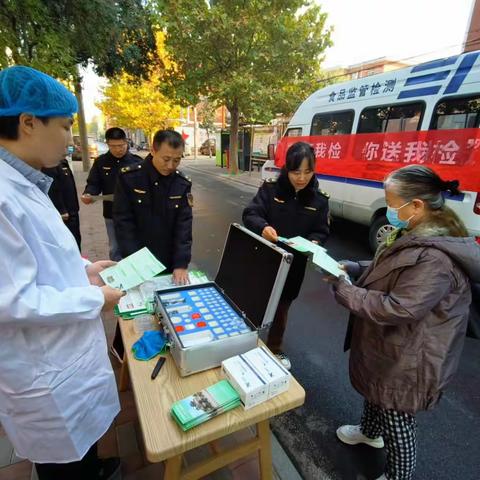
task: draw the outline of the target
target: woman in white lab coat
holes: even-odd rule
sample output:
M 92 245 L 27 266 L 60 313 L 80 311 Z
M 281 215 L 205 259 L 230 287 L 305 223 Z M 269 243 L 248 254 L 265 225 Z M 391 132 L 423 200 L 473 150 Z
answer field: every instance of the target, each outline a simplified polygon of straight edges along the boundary
M 107 479 L 113 467 L 118 469 L 118 462 L 100 463 L 96 456 L 95 443 L 107 430 L 120 410 L 115 380 L 107 353 L 106 339 L 100 315 L 102 309 L 112 308 L 123 293 L 100 284 L 98 272 L 112 262 L 98 262 L 90 265 L 80 256 L 76 242 L 48 197 L 49 177 L 40 172 L 40 167 L 53 167 L 66 153 L 71 137 L 71 118 L 76 109 L 75 97 L 54 79 L 28 67 L 13 67 L 0 72 L 0 375 L 0 421 L 17 454 L 34 462 L 40 479 Z

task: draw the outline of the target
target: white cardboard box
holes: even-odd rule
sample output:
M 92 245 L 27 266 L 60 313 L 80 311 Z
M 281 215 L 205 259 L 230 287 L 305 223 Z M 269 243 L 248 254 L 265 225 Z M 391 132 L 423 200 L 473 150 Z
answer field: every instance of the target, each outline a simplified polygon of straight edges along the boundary
M 265 347 L 260 347 L 249 351 L 244 354 L 240 355 L 251 367 L 268 385 L 268 397 L 269 399 L 288 390 L 290 385 L 290 379 L 291 375 L 270 353 Z
M 251 408 L 267 400 L 269 388 L 267 383 L 242 359 L 240 355 L 236 355 L 223 361 L 221 365 L 223 375 L 228 379 L 239 395 L 244 405 L 245 409 Z

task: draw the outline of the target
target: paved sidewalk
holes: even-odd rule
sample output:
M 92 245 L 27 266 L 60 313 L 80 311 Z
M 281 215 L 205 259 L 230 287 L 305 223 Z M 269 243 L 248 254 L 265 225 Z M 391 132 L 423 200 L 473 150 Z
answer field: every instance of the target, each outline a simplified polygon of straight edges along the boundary
M 120 393 L 122 410 L 112 426 L 99 442 L 99 453 L 100 457 L 119 456 L 122 461 L 123 480 L 150 480 L 163 478 L 163 464 L 151 464 L 145 459 L 141 433 L 139 425 L 133 393 L 129 391 Z M 92 261 L 108 258 L 107 238 L 102 213 L 102 206 L 99 202 L 88 206 L 81 204 L 80 217 L 82 240 L 82 254 Z M 31 462 L 17 458 L 2 428 L 0 426 L 0 480 L 34 480 Z M 215 166 L 215 160 L 207 157 L 200 157 L 196 160 L 188 158 L 181 163 L 190 169 L 217 176 L 224 181 L 232 181 L 257 186 L 261 183 L 260 172 L 241 173 L 235 176 L 227 174 L 226 170 Z M 255 480 L 260 478 L 257 456 L 253 455 L 216 472 L 205 478 L 209 480 Z M 275 437 L 272 434 L 272 453 L 275 479 L 300 480 L 300 477 Z M 227 448 L 253 435 L 253 430 L 247 429 L 219 441 L 220 448 Z M 186 457 L 185 464 L 208 457 L 210 452 L 207 446 L 191 451 Z M 84 187 L 87 174 L 81 171 L 81 164 L 75 161 L 74 166 L 77 189 L 80 194 Z M 115 321 L 112 314 L 104 317 L 105 330 L 110 344 L 115 328 Z M 115 372 L 118 377 L 119 371 L 118 362 L 112 360 Z
M 195 160 L 191 157 L 187 157 L 181 161 L 180 169 L 187 167 L 188 169 L 200 171 L 200 172 L 215 176 L 224 181 L 229 181 L 251 186 L 258 187 L 262 184 L 261 171 L 258 171 L 256 167 L 252 172 L 246 172 L 240 171 L 236 174 L 229 173 L 227 169 L 217 166 L 215 158 L 210 158 L 206 156 L 200 156 Z

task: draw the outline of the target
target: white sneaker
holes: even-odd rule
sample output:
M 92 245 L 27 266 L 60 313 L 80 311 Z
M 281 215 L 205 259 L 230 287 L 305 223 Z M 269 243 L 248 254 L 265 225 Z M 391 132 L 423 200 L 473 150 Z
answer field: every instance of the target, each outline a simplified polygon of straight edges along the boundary
M 371 439 L 362 434 L 359 425 L 345 425 L 338 428 L 336 432 L 338 438 L 344 443 L 351 445 L 355 445 L 361 443 L 368 445 L 374 448 L 384 448 L 384 442 L 381 436 L 375 439 Z
M 277 353 L 279 354 L 275 354 L 275 356 L 277 359 L 287 371 L 291 369 L 291 363 L 288 357 L 283 353 Z

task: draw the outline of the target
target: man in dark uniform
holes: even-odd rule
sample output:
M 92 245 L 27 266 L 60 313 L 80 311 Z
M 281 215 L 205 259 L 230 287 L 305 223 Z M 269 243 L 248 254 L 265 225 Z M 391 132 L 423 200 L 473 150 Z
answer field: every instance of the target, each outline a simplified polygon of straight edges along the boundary
M 192 213 L 193 199 L 191 193 L 191 181 L 177 170 L 184 151 L 184 140 L 178 132 L 167 130 L 161 130 L 156 133 L 153 140 L 151 154 L 140 164 L 122 168 L 117 180 L 113 205 L 113 217 L 116 236 L 119 244 L 121 255 L 125 257 L 146 246 L 167 268 L 167 272 L 172 273 L 174 283 L 178 285 L 188 284 L 188 267 L 191 257 L 192 235 Z M 123 357 L 123 346 L 119 329 L 117 325 L 111 352 L 121 361 Z
M 87 180 L 87 184 L 81 199 L 84 204 L 89 204 L 93 202 L 91 195 L 113 195 L 117 176 L 120 170 L 126 166 L 139 164 L 142 160 L 142 158 L 129 152 L 127 138 L 125 132 L 118 127 L 108 128 L 105 134 L 106 142 L 109 148 L 108 152 L 99 156 L 95 161 L 89 173 Z M 109 255 L 111 260 L 117 261 L 122 259 L 115 234 L 112 216 L 112 200 L 105 200 L 103 203 L 103 212 L 109 243 Z
M 184 141 L 179 133 L 171 130 L 157 131 L 154 137 L 151 154 L 141 164 L 122 168 L 118 178 L 114 196 L 113 215 L 115 230 L 122 256 L 130 255 L 141 248 L 146 247 L 162 262 L 173 275 L 174 282 L 180 285 L 188 283 L 188 267 L 191 257 L 192 233 L 192 206 L 191 181 L 177 170 L 184 151 Z
M 48 193 L 53 203 L 60 214 L 65 224 L 75 238 L 80 251 L 81 249 L 81 238 L 79 220 L 79 205 L 75 181 L 67 159 L 62 159 L 57 167 L 47 168 L 43 168 L 42 172 L 54 179 Z

